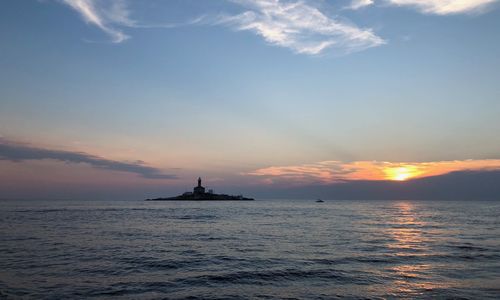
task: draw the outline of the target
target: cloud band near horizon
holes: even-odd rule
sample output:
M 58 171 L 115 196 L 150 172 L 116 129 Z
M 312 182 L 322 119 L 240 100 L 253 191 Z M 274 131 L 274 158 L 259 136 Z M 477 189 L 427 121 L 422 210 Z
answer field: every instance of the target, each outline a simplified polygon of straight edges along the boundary
M 313 184 L 318 183 L 322 184 L 340 182 L 362 180 L 374 181 L 385 180 L 392 180 L 396 181 L 442 175 L 453 172 L 462 171 L 495 170 L 500 170 L 500 159 L 488 159 L 476 160 L 470 159 L 468 160 L 440 161 L 430 162 L 391 162 L 369 161 L 342 162 L 340 161 L 324 161 L 315 163 L 287 166 L 272 166 L 255 170 L 244 174 L 261 178 L 263 183 L 272 184 L 276 183 L 299 184 Z
M 96 168 L 113 171 L 133 173 L 147 179 L 177 179 L 178 177 L 173 174 L 164 174 L 160 169 L 144 165 L 142 161 L 130 162 L 126 162 L 107 159 L 82 152 L 78 152 L 59 150 L 55 150 L 42 148 L 10 141 L 0 138 L 0 160 L 4 160 L 14 162 L 19 162 L 31 160 L 55 160 L 70 163 L 84 163 Z

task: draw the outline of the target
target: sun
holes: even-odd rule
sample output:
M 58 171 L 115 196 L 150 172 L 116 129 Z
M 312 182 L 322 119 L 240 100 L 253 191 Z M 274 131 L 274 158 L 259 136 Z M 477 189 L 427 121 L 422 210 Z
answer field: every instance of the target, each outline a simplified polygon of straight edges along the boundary
M 403 181 L 411 177 L 410 170 L 409 172 L 408 168 L 402 167 L 401 168 L 397 168 L 394 173 L 393 180 L 402 181 Z
M 385 169 L 384 172 L 386 174 L 386 178 L 391 180 L 398 181 L 404 181 L 411 178 L 418 176 L 421 172 L 419 172 L 418 168 L 414 166 L 402 166 L 400 167 L 394 167 Z

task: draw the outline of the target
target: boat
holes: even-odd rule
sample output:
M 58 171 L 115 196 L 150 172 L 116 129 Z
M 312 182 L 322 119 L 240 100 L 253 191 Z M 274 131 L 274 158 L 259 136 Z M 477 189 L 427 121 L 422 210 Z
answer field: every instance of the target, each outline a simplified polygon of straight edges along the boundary
M 322 203 L 325 202 L 321 199 L 317 199 L 316 202 L 318 203 Z

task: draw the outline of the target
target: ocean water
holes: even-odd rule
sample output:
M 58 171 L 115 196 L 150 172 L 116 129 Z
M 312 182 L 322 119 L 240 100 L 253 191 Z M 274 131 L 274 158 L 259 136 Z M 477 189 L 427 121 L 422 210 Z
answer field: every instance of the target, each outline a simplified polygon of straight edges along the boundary
M 0 201 L 0 299 L 77 299 L 81 298 L 170 299 L 279 299 L 392 298 L 425 299 L 432 298 L 500 299 L 500 202 L 370 201 L 327 201 L 323 203 L 301 200 L 270 200 L 249 202 L 44 201 Z

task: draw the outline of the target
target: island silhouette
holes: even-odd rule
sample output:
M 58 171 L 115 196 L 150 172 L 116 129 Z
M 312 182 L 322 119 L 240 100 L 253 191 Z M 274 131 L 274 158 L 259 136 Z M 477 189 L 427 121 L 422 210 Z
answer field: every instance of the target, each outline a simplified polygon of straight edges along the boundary
M 202 182 L 201 177 L 199 177 L 197 186 L 193 188 L 193 192 L 186 192 L 180 195 L 172 197 L 162 198 L 146 199 L 146 201 L 167 201 L 184 200 L 207 201 L 218 200 L 222 200 L 251 201 L 255 199 L 251 198 L 247 198 L 240 195 L 215 194 L 212 189 L 209 189 L 207 193 L 205 187 L 202 186 Z

